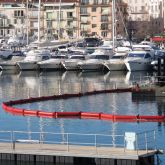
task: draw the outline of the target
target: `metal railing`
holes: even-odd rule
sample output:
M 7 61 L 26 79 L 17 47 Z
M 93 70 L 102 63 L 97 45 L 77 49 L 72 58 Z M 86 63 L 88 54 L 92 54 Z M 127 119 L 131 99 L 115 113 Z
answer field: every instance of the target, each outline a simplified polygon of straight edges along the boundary
M 95 152 L 97 153 L 97 149 L 102 147 L 111 148 L 109 147 L 118 148 L 122 148 L 125 153 L 128 149 L 128 142 L 125 137 L 125 135 L 120 135 L 92 134 L 70 133 L 64 133 L 42 132 L 36 132 L 16 131 L 0 131 L 0 148 L 4 147 L 13 150 L 17 149 L 17 145 L 18 146 L 23 143 L 30 144 L 39 144 L 36 149 L 41 150 L 39 149 L 43 149 L 45 144 L 52 144 L 46 148 L 48 149 L 54 144 L 58 145 L 62 145 L 66 147 L 65 151 L 69 152 L 71 146 L 90 146 L 95 148 Z M 155 131 L 148 131 L 146 132 L 136 133 L 136 139 L 133 143 L 134 147 L 133 150 L 137 151 L 137 154 L 139 154 L 139 151 L 144 150 L 147 152 L 150 150 L 157 150 L 156 145 L 156 136 Z M 4 144 L 8 144 L 8 146 L 6 145 Z

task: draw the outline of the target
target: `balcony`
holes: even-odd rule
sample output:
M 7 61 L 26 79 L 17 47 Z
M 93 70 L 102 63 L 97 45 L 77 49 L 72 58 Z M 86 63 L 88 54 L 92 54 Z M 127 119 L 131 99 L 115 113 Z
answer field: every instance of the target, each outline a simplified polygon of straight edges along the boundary
M 87 20 L 81 20 L 81 22 L 80 20 L 81 24 L 90 24 L 91 22 Z
M 80 12 L 80 15 L 85 15 L 89 16 L 91 14 L 87 12 Z
M 3 27 L 3 29 L 11 27 L 10 26 L 10 24 L 0 24 L 0 29 L 2 29 Z
M 72 30 L 76 28 L 75 26 L 71 25 L 67 25 L 66 28 L 67 30 L 71 30 L 72 28 Z
M 141 10 L 137 11 L 131 11 L 131 14 L 149 14 L 148 11 L 144 10 Z
M 101 23 L 106 22 L 106 23 L 110 22 L 109 19 L 101 19 L 100 21 Z
M 47 16 L 46 21 L 55 21 L 56 19 L 52 17 L 48 17 Z
M 75 17 L 68 17 L 65 19 L 73 21 L 77 20 L 77 18 Z
M 81 1 L 80 6 L 83 5 L 90 5 L 90 3 L 88 2 L 82 2 Z
M 101 15 L 110 15 L 110 13 L 109 9 L 108 9 L 101 11 Z

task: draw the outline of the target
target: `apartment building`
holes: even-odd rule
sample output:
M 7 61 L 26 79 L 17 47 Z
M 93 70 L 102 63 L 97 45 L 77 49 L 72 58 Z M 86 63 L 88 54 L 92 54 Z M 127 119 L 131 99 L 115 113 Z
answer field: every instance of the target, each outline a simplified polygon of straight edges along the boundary
M 134 38 L 138 38 L 142 39 L 145 38 L 149 38 L 153 36 L 155 34 L 163 33 L 165 24 L 164 23 L 164 0 L 124 0 L 128 5 L 128 19 L 127 28 L 129 32 L 129 35 Z
M 114 25 L 115 28 L 116 36 L 121 37 L 126 36 L 126 30 L 125 26 L 128 14 L 127 11 L 127 4 L 120 0 L 116 0 L 115 7 L 116 11 L 112 11 L 112 0 L 81 0 L 77 1 L 73 0 L 53 0 L 41 1 L 40 11 L 38 1 L 34 0 L 29 1 L 29 0 L 24 1 L 19 0 L 15 1 L 11 0 L 6 0 L 5 2 L 1 0 L 0 7 L 0 33 L 2 36 L 18 34 L 25 33 L 31 36 L 36 36 L 38 32 L 38 28 L 41 36 L 49 38 L 53 37 L 58 38 L 80 38 L 86 36 L 98 36 L 104 38 L 112 38 L 112 31 Z M 115 25 L 112 24 L 112 19 L 113 13 L 111 12 L 115 12 Z M 38 19 L 38 14 L 40 15 L 40 19 Z
M 56 38 L 77 38 L 78 36 L 78 25 L 77 6 L 77 2 L 72 1 L 68 2 L 66 1 L 60 2 L 58 1 L 54 2 L 50 2 L 46 1 L 48 2 L 43 3 L 44 11 L 44 18 L 45 18 L 44 22 L 45 34 L 47 34 L 48 39 L 49 38 L 53 35 Z
M 18 3 L 14 2 L 1 2 L 0 9 L 0 35 L 3 36 L 9 36 L 25 34 L 31 35 L 35 35 L 38 31 L 38 3 L 35 4 L 35 3 L 30 2 L 26 4 L 21 2 Z M 44 25 L 42 19 L 43 21 L 44 15 L 43 8 L 41 8 L 40 17 L 41 18 L 40 31 L 41 35 L 45 34 L 44 33 Z
M 112 1 L 110 0 L 79 0 L 81 1 L 63 2 L 65 1 L 59 2 L 60 1 L 54 2 L 46 1 L 48 2 L 43 3 L 44 9 L 45 7 L 45 26 L 48 31 L 49 31 L 49 34 L 55 34 L 56 37 L 65 38 L 71 37 L 75 38 L 79 38 L 87 36 L 98 36 L 104 38 L 112 38 Z M 127 4 L 120 2 L 121 3 L 116 3 L 116 7 L 119 14 L 116 14 L 116 20 L 118 19 L 116 27 L 116 32 L 118 36 L 122 36 L 125 35 L 124 23 L 126 19 L 127 14 L 126 10 L 127 6 Z
M 116 33 L 118 35 L 123 36 L 125 32 L 124 31 L 124 23 L 126 15 L 127 17 L 127 13 L 126 11 L 127 5 L 121 1 L 117 3 L 116 4 L 115 9 L 116 7 L 116 11 L 112 11 L 112 1 L 110 0 L 80 0 L 78 8 L 79 8 L 79 32 L 79 36 L 88 35 L 94 35 L 99 36 L 103 38 L 112 38 L 112 26 L 115 26 L 111 24 L 113 23 L 112 19 L 113 13 L 111 12 L 115 12 L 116 14 Z M 117 14 L 119 12 L 120 10 L 120 14 Z M 123 21 L 119 21 L 122 19 L 123 19 Z

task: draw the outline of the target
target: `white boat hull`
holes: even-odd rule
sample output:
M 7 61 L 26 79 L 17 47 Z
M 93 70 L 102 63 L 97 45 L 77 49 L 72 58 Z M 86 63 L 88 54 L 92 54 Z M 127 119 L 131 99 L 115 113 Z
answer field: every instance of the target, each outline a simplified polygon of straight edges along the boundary
M 149 63 L 145 62 L 147 63 L 143 62 L 130 61 L 126 62 L 125 63 L 125 64 L 127 68 L 128 71 L 141 71 L 150 70 L 152 68 L 151 63 L 147 62 Z
M 0 68 L 3 70 L 18 70 L 19 69 L 16 63 L 7 63 L 5 64 L 0 64 Z
M 59 70 L 64 68 L 62 66 L 61 63 L 46 63 L 48 64 L 44 63 L 42 64 L 38 64 L 38 68 L 42 70 Z
M 20 62 L 16 64 L 18 65 L 20 70 L 37 70 L 38 68 L 37 62 L 31 62 L 33 61 L 29 62 Z
M 78 61 L 70 61 L 66 62 L 66 61 L 62 63 L 63 67 L 67 70 L 80 70 L 79 66 L 78 65 Z
M 127 69 L 125 63 L 124 62 L 120 63 L 116 63 L 108 62 L 104 64 L 107 69 L 111 71 L 123 71 Z
M 100 63 L 94 63 L 96 64 L 90 63 L 86 63 L 84 64 L 80 64 L 78 65 L 81 70 L 93 70 L 102 71 L 104 69 L 104 65 Z

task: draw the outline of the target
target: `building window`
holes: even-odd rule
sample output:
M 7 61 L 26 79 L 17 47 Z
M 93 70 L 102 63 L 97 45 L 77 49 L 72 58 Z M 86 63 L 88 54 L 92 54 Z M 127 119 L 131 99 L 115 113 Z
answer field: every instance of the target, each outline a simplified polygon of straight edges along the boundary
M 92 7 L 92 12 L 96 12 L 97 8 L 96 7 Z
M 108 4 L 110 2 L 107 0 L 102 0 L 102 4 Z
M 98 0 L 93 0 L 93 4 L 96 5 L 98 4 Z
M 17 24 L 17 19 L 14 19 L 14 24 Z
M 80 14 L 87 14 L 87 8 L 81 7 L 80 10 Z
M 73 12 L 67 12 L 67 18 L 73 18 Z
M 92 24 L 92 28 L 94 28 L 98 26 L 96 24 Z
M 107 35 L 108 33 L 104 31 L 102 32 L 101 33 L 102 38 L 103 37 L 107 37 Z
M 101 18 L 101 22 L 108 22 L 108 16 L 106 15 L 102 15 Z
M 52 28 L 52 21 L 47 21 L 47 28 Z
M 108 23 L 104 23 L 102 24 L 101 25 L 101 30 L 108 30 Z
M 89 0 L 81 0 L 81 4 L 85 4 L 83 5 L 88 4 L 89 4 Z
M 52 19 L 52 12 L 47 12 L 46 15 L 46 19 Z
M 18 10 L 14 11 L 14 16 L 17 17 L 21 17 L 25 14 L 23 14 L 23 10 Z

